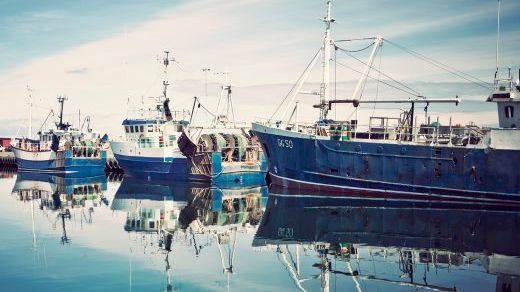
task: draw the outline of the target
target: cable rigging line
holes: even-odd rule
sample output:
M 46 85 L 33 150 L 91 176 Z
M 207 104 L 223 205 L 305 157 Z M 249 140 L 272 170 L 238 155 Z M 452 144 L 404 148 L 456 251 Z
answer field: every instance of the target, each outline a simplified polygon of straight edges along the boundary
M 426 56 L 417 52 L 400 45 L 385 38 L 385 41 L 398 48 L 424 61 L 433 65 L 434 66 L 446 71 L 463 79 L 479 86 L 488 89 L 492 88 L 489 83 L 469 74 L 456 69 L 448 65 L 442 63 Z
M 373 37 L 365 37 L 367 38 L 362 38 L 346 39 L 336 40 L 334 41 L 335 43 L 342 42 L 360 41 L 365 40 L 374 40 L 377 38 Z
M 353 50 L 341 49 L 342 50 L 346 52 L 354 53 L 363 51 L 371 47 L 376 43 L 374 42 L 373 42 L 368 45 L 360 49 Z M 340 47 L 336 46 L 334 47 L 338 48 Z
M 314 60 L 321 51 L 322 50 L 321 46 L 308 64 L 305 69 L 294 84 L 286 95 L 282 100 L 274 112 L 271 116 L 268 121 L 270 122 L 277 113 L 281 108 L 284 103 L 294 90 L 300 82 L 301 80 L 305 75 L 305 74 L 310 67 L 311 67 L 314 62 Z
M 198 103 L 198 106 L 201 107 L 209 114 L 213 117 L 215 117 L 215 114 L 214 114 L 208 109 L 203 105 L 202 104 L 198 98 L 198 96 L 196 99 Z
M 406 88 L 415 93 L 412 95 L 418 96 L 422 95 L 416 90 L 395 79 L 381 71 L 377 69 L 372 66 L 370 66 L 371 70 L 373 70 L 384 76 L 389 79 L 393 81 L 401 86 Z M 351 54 L 351 53 L 344 49 L 340 47 L 336 46 L 336 48 L 343 52 L 347 55 L 353 58 L 359 62 L 366 66 L 368 66 L 368 64 L 362 60 Z
M 399 90 L 406 93 L 416 97 L 421 97 L 423 96 L 415 92 L 409 91 L 391 84 L 387 82 L 380 80 L 379 82 L 384 84 L 397 90 Z M 373 79 L 371 80 L 376 80 L 377 78 L 370 76 L 368 72 L 368 74 L 362 74 L 364 73 L 347 65 L 340 62 L 337 62 L 338 65 L 342 66 L 351 70 L 362 75 L 364 75 L 368 78 Z

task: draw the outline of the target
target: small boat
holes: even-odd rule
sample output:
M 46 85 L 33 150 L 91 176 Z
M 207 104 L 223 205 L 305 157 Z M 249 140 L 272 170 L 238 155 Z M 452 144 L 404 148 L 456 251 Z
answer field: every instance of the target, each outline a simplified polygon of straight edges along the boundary
M 161 178 L 165 178 L 186 179 L 186 159 L 177 146 L 177 140 L 187 125 L 187 121 L 183 118 L 188 114 L 183 111 L 176 111 L 172 112 L 170 109 L 170 99 L 167 95 L 167 88 L 170 84 L 167 79 L 167 71 L 169 63 L 175 59 L 170 59 L 169 51 L 165 51 L 165 56 L 163 60 L 165 77 L 162 84 L 163 90 L 162 95 L 154 98 L 154 105 L 151 110 L 145 109 L 141 109 L 141 117 L 137 118 L 128 118 L 123 121 L 122 125 L 124 129 L 125 135 L 122 139 L 110 141 L 110 146 L 116 159 L 127 176 L 139 176 Z
M 14 154 L 19 171 L 27 171 L 58 174 L 66 174 L 70 176 L 92 176 L 104 174 L 106 159 L 106 150 L 101 147 L 101 142 L 100 135 L 94 132 L 88 127 L 86 132 L 71 127 L 71 124 L 63 122 L 63 108 L 66 97 L 58 97 L 58 101 L 60 105 L 60 111 L 59 122 L 56 123 L 56 129 L 51 129 L 47 131 L 38 133 L 40 139 L 30 139 L 30 132 L 28 138 L 16 139 L 12 141 L 11 149 Z M 53 112 L 51 111 L 46 120 L 50 117 Z M 89 116 L 84 121 L 90 121 Z

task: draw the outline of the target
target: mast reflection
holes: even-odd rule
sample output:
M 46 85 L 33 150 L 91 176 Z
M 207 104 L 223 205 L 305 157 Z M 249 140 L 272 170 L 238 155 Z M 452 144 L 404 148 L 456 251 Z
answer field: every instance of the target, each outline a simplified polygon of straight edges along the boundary
M 125 177 L 117 191 L 111 206 L 112 209 L 127 212 L 124 230 L 132 234 L 140 234 L 135 239 L 141 243 L 144 253 L 164 255 L 164 270 L 166 278 L 165 291 L 172 291 L 173 287 L 172 268 L 170 261 L 170 253 L 175 252 L 175 246 L 192 246 L 196 258 L 206 249 L 214 247 L 218 250 L 222 267 L 222 271 L 227 277 L 227 285 L 230 286 L 230 277 L 235 272 L 234 260 L 237 241 L 237 233 L 253 233 L 261 219 L 267 196 L 267 186 L 256 186 L 240 189 L 227 189 L 215 187 L 207 184 L 194 184 L 173 182 L 161 180 L 149 180 L 132 177 Z
M 496 291 L 518 291 L 520 271 L 520 250 L 519 243 L 520 212 L 508 204 L 477 205 L 443 202 L 395 201 L 342 197 L 327 197 L 323 194 L 303 193 L 296 194 L 282 189 L 271 189 L 266 210 L 253 241 L 254 248 L 276 252 L 280 261 L 286 268 L 297 289 L 304 291 L 306 281 L 319 280 L 322 291 L 330 291 L 331 275 L 350 277 L 359 292 L 363 282 L 383 282 L 387 285 L 403 285 L 423 289 L 442 291 L 457 291 L 457 279 L 454 272 L 453 286 L 439 283 L 437 276 L 438 270 L 469 269 L 481 263 L 486 273 L 496 275 Z M 316 260 L 313 267 L 319 270 L 319 274 L 304 275 L 300 265 L 300 255 L 301 251 L 315 254 Z M 377 272 L 378 268 L 386 272 Z
M 74 214 L 78 215 L 81 225 L 93 223 L 92 216 L 95 207 L 110 204 L 104 194 L 107 188 L 106 179 L 105 175 L 89 177 L 76 177 L 72 178 L 54 175 L 38 173 L 26 173 L 22 172 L 18 174 L 12 193 L 18 200 L 31 203 L 31 215 L 33 230 L 33 244 L 36 248 L 36 237 L 34 227 L 34 212 L 35 204 L 50 218 L 55 217 L 51 222 L 55 229 L 58 222 L 60 222 L 62 231 L 61 244 L 69 244 L 71 240 L 67 233 L 66 222 L 71 220 Z

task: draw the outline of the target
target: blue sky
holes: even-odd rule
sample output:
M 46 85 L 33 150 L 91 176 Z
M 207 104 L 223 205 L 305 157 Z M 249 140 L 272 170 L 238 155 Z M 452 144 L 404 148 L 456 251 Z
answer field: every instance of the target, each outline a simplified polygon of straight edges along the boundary
M 0 61 L 0 71 L 4 71 L 26 62 L 76 46 L 101 39 L 119 33 L 133 26 L 151 19 L 164 8 L 171 8 L 173 3 L 179 3 L 180 1 L 159 0 L 155 1 L 121 0 L 108 1 L 96 0 L 69 1 L 65 0 L 42 1 L 34 0 L 30 1 L 2 0 L 0 4 L 0 45 L 2 57 Z
M 55 95 L 67 93 L 71 107 L 93 115 L 93 121 L 108 121 L 102 127 L 115 132 L 132 107 L 146 97 L 160 93 L 160 65 L 157 59 L 165 49 L 172 51 L 179 63 L 171 68 L 169 77 L 173 84 L 170 89 L 176 108 L 190 108 L 193 95 L 202 96 L 204 91 L 202 68 L 209 67 L 214 72 L 230 72 L 233 85 L 237 87 L 237 108 L 249 121 L 257 117 L 269 117 L 278 102 L 301 73 L 314 53 L 321 45 L 324 24 L 319 20 L 324 14 L 324 0 L 276 0 L 118 1 L 26 1 L 0 0 L 0 101 L 11 101 L 9 110 L 4 106 L 0 112 L 3 122 L 0 132 L 13 132 L 13 125 L 21 125 L 20 118 L 27 110 L 27 85 L 32 86 L 40 112 L 34 114 L 44 118 L 49 109 L 55 107 Z M 493 0 L 467 0 L 405 1 L 365 0 L 337 1 L 333 2 L 332 15 L 338 21 L 333 27 L 333 37 L 340 39 L 381 35 L 385 38 L 490 82 L 494 73 L 497 1 Z M 485 90 L 477 96 L 472 88 L 454 85 L 454 90 L 445 90 L 446 84 L 464 81 L 417 60 L 387 43 L 383 47 L 380 69 L 391 76 L 408 83 L 427 82 L 442 82 L 443 91 L 431 86 L 423 86 L 425 96 L 438 97 L 441 92 L 458 92 L 463 97 L 485 99 Z M 504 67 L 511 65 L 516 75 L 520 62 L 517 55 L 520 47 L 520 0 L 502 0 L 500 65 Z M 347 92 L 358 75 L 348 70 L 338 70 L 338 80 L 350 84 L 341 90 Z M 211 74 L 209 103 L 214 102 L 222 78 Z M 309 78 L 314 82 L 320 80 L 318 67 Z M 359 48 L 364 44 L 352 44 L 348 48 Z M 366 53 L 360 53 L 359 58 L 366 58 Z M 129 97 L 133 105 L 126 105 Z
M 113 1 L 92 0 L 88 1 L 27 1 L 5 0 L 0 2 L 0 46 L 2 53 L 0 60 L 0 71 L 5 71 L 34 59 L 58 52 L 66 49 L 121 33 L 154 18 L 160 13 L 186 3 L 186 1 L 123 1 L 119 0 Z M 334 1 L 333 6 L 333 15 L 339 22 L 334 27 L 335 35 L 341 38 L 380 34 L 417 50 L 439 52 L 440 57 L 452 50 L 467 50 L 477 53 L 494 54 L 494 43 L 489 41 L 495 37 L 496 25 L 496 1 L 488 0 L 443 1 L 378 1 Z M 225 33 L 230 43 L 245 34 L 260 36 L 275 31 L 303 30 L 317 35 L 321 33 L 322 27 L 316 19 L 323 14 L 323 1 L 318 0 L 314 1 L 288 0 L 290 1 L 243 1 L 252 2 L 235 10 L 236 14 L 245 15 L 244 21 L 252 21 L 261 25 L 238 24 Z M 502 0 L 502 32 L 505 36 L 517 34 L 520 30 L 519 1 Z M 504 43 L 502 47 L 505 64 L 510 65 L 515 48 L 520 46 L 518 37 L 511 43 Z M 307 48 L 311 43 L 295 41 L 294 45 Z M 479 45 L 463 46 L 465 40 Z M 209 5 L 218 5 L 219 1 L 208 1 Z M 221 15 L 223 21 L 230 15 Z

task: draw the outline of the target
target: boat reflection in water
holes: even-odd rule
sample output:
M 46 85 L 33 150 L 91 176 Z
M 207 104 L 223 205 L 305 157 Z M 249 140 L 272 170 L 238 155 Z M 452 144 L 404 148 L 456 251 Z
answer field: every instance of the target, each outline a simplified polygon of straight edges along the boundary
M 62 230 L 61 244 L 70 243 L 70 239 L 67 234 L 66 225 L 66 221 L 71 219 L 77 213 L 81 223 L 92 224 L 92 215 L 95 207 L 110 204 L 104 194 L 107 189 L 106 175 L 95 176 L 77 177 L 72 178 L 56 175 L 26 172 L 17 173 L 17 178 L 11 194 L 16 196 L 18 200 L 31 203 L 31 218 L 33 218 L 33 231 L 34 229 L 34 210 L 36 202 L 39 209 L 45 212 L 52 212 L 57 214 L 53 223 L 54 227 L 59 220 L 61 222 Z M 34 241 L 37 239 L 33 236 Z
M 165 262 L 166 290 L 171 291 L 173 287 L 169 256 L 172 251 L 174 243 L 193 247 L 194 256 L 199 256 L 202 250 L 214 246 L 219 250 L 223 272 L 227 274 L 229 286 L 229 274 L 233 273 L 233 259 L 236 247 L 236 232 L 253 233 L 261 219 L 268 193 L 266 186 L 257 186 L 239 189 L 224 189 L 206 184 L 190 184 L 159 180 L 147 180 L 134 177 L 125 177 L 116 193 L 111 206 L 113 210 L 123 211 L 127 213 L 124 230 L 130 233 L 140 234 L 135 240 L 140 241 L 142 248 L 152 254 L 163 253 Z
M 338 277 L 348 277 L 359 292 L 363 288 L 391 290 L 412 289 L 443 291 L 457 291 L 465 288 L 478 278 L 496 275 L 496 291 L 519 291 L 520 287 L 520 233 L 520 214 L 510 205 L 466 205 L 437 202 L 395 201 L 355 198 L 323 197 L 323 194 L 302 194 L 296 196 L 284 190 L 272 189 L 268 199 L 267 207 L 253 242 L 254 248 L 275 252 L 299 290 L 306 290 L 306 281 L 319 281 L 323 291 L 329 291 Z M 314 254 L 315 259 L 311 275 L 304 274 L 310 267 L 300 267 L 300 254 L 303 250 L 305 255 Z M 484 287 L 472 287 L 480 291 Z

